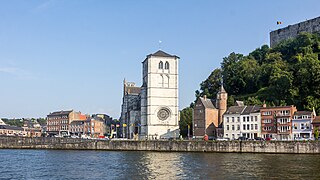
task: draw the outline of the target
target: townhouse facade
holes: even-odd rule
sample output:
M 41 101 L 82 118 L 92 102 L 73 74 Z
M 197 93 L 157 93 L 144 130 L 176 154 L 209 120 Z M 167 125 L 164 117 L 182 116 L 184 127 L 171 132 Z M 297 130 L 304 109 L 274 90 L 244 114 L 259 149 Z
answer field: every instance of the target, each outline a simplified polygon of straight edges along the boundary
M 86 115 L 81 114 L 81 112 L 77 112 L 73 110 L 69 110 L 71 111 L 59 111 L 53 112 L 48 115 L 47 116 L 47 132 L 49 136 L 53 136 L 57 135 L 62 136 L 70 136 L 70 131 L 69 124 L 73 121 L 80 120 L 84 120 L 87 118 Z
M 294 114 L 292 122 L 292 130 L 293 140 L 302 138 L 305 139 L 311 139 L 313 136 L 313 132 L 312 123 L 316 115 L 314 111 L 313 112 L 309 111 L 298 111 L 294 113 Z
M 224 120 L 223 124 L 224 128 L 224 137 L 234 140 L 239 138 L 241 137 L 245 137 L 249 139 L 253 139 L 259 137 L 261 137 L 261 125 L 260 106 L 246 106 L 242 105 L 238 106 L 230 106 L 224 115 Z
M 284 106 L 268 107 L 264 104 L 262 108 L 260 109 L 261 117 L 261 122 L 262 134 L 263 138 L 273 138 L 279 140 L 290 140 L 293 138 L 292 133 L 292 119 L 294 114 L 297 110 L 295 106 Z

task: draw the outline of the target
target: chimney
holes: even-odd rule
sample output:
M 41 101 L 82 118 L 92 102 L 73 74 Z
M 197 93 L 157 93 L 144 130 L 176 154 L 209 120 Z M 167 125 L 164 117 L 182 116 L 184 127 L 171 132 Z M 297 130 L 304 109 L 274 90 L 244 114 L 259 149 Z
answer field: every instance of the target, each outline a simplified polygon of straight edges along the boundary
M 203 96 L 205 101 L 207 99 L 207 95 L 206 95 Z

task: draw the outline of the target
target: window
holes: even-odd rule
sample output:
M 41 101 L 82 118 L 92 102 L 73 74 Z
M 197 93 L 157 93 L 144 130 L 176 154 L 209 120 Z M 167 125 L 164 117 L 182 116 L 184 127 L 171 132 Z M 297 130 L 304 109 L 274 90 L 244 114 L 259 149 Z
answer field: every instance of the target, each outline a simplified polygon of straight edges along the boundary
M 250 126 L 251 125 L 247 124 L 247 130 L 250 130 Z
M 262 121 L 265 123 L 271 123 L 271 119 L 266 119 Z
M 253 124 L 251 124 L 251 130 L 253 130 Z
M 248 115 L 247 120 L 248 123 L 250 120 Z
M 262 112 L 262 115 L 271 115 L 271 111 L 264 111 L 266 112 Z
M 297 124 L 296 123 L 293 125 L 293 129 L 297 129 Z
M 257 122 L 258 117 L 256 115 L 255 118 L 255 122 Z
M 169 64 L 167 60 L 165 64 L 165 69 L 169 69 Z
M 163 69 L 163 62 L 161 61 L 160 60 L 159 67 L 157 68 L 162 69 Z
M 301 129 L 305 129 L 305 126 L 302 122 L 301 125 Z
M 306 123 L 306 129 L 310 129 L 310 127 L 308 123 Z
M 234 117 L 232 117 L 232 122 L 234 122 Z
M 239 132 L 240 128 L 240 125 L 237 125 L 237 129 Z
M 246 125 L 243 125 L 243 130 L 246 130 Z
M 229 122 L 229 117 L 227 117 L 227 122 Z
M 233 126 L 235 125 L 232 125 L 232 129 L 233 131 L 235 127 Z
M 245 117 L 243 117 L 243 122 L 245 122 Z
M 258 130 L 258 126 L 259 125 L 255 124 L 255 130 Z
M 229 130 L 229 125 L 227 125 L 227 130 Z
M 253 122 L 253 116 L 251 116 L 251 122 Z
M 240 122 L 240 117 L 237 117 L 237 122 Z

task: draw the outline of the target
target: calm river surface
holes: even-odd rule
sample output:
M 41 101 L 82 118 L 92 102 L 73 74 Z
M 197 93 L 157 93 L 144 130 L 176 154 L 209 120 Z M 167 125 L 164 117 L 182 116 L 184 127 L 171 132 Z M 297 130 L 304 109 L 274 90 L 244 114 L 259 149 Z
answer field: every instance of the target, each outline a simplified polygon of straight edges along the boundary
M 106 151 L 81 151 L 39 150 L 22 150 L 0 149 L 0 179 L 167 179 L 269 179 L 320 179 L 320 155 L 280 154 L 218 153 L 170 153 L 148 152 L 132 152 L 122 151 L 118 152 Z

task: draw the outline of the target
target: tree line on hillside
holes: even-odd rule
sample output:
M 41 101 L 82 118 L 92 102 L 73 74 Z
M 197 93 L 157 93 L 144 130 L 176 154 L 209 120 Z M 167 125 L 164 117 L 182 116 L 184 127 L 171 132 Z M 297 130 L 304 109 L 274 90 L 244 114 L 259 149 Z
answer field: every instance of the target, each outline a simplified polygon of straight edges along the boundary
M 211 73 L 209 77 L 200 84 L 200 89 L 196 91 L 196 98 L 205 95 L 209 98 L 215 98 L 220 86 L 222 79 L 226 91 L 228 92 L 228 106 L 234 105 L 235 100 L 242 100 L 248 105 L 260 105 L 264 102 L 270 106 L 295 105 L 300 110 L 307 110 L 311 111 L 314 108 L 319 115 L 320 111 L 320 38 L 318 34 L 302 33 L 296 37 L 281 42 L 271 49 L 266 45 L 256 49 L 247 55 L 232 52 L 228 56 L 224 58 L 221 64 L 221 68 L 214 69 Z M 188 108 L 181 111 L 181 131 L 185 133 L 185 124 L 192 122 L 192 117 L 183 118 L 185 113 L 192 108 L 192 104 Z

